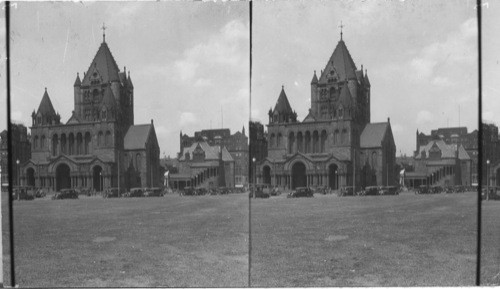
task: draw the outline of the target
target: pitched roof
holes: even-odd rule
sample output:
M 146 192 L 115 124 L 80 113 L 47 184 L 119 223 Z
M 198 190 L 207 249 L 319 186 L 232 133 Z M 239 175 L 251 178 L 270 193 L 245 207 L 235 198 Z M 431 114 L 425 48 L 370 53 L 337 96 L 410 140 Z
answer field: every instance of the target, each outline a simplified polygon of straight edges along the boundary
M 317 120 L 315 118 L 312 114 L 310 110 L 308 114 L 304 119 L 303 122 L 313 122 Z
M 277 112 L 281 114 L 293 114 L 293 112 L 289 102 L 286 95 L 284 91 L 284 87 L 282 87 L 282 89 L 275 106 L 273 113 L 275 113 Z
M 365 79 L 365 83 L 367 86 L 371 86 L 368 76 L 367 71 L 365 71 L 365 77 L 364 81 Z
M 74 84 L 74 87 L 80 86 L 81 85 L 81 81 L 79 77 L 79 73 L 77 73 L 77 77 Z
M 107 107 L 108 108 L 114 108 L 116 103 L 115 100 L 114 95 L 109 85 L 105 89 L 103 98 L 102 105 Z
M 352 79 L 356 79 L 356 67 L 352 58 L 343 40 L 340 40 L 337 45 L 328 62 L 325 67 L 321 76 L 319 82 L 327 82 L 326 78 L 329 73 L 334 69 L 338 76 L 339 80 Z
M 104 41 L 99 48 L 89 68 L 82 81 L 82 85 L 91 85 L 90 79 L 95 67 L 102 78 L 102 83 L 106 83 L 115 81 L 119 81 L 119 69 L 106 43 Z
M 52 104 L 46 88 L 45 87 L 45 92 L 40 103 L 39 107 L 37 111 L 37 114 L 42 113 L 40 114 L 47 115 L 54 115 L 56 114 L 54 108 Z
M 130 126 L 125 136 L 124 141 L 124 150 L 144 149 L 150 133 L 153 128 L 153 124 L 144 124 L 142 125 L 134 125 Z
M 366 125 L 361 135 L 360 140 L 360 144 L 361 148 L 369 148 L 380 147 L 382 146 L 382 142 L 385 137 L 387 131 L 389 127 L 389 122 L 383 123 L 370 123 Z
M 312 84 L 318 83 L 318 79 L 316 75 L 316 71 L 314 71 L 314 73 L 313 77 L 311 81 L 311 85 Z
M 348 87 L 347 82 L 345 82 L 341 90 L 340 97 L 339 96 L 340 103 L 341 103 L 345 106 L 352 104 L 352 96 Z
M 132 89 L 134 87 L 130 76 L 130 70 L 128 74 L 128 80 L 127 78 L 128 84 Z
M 205 153 L 205 160 L 218 160 L 219 158 L 219 152 L 220 146 L 214 145 L 216 146 L 211 146 L 205 141 L 202 141 L 198 142 L 194 142 L 190 147 L 186 147 L 184 148 L 180 157 L 179 160 L 182 161 L 186 160 L 184 156 L 189 153 L 191 160 L 193 156 L 193 151 L 195 151 L 197 147 L 200 147 Z M 233 161 L 232 157 L 225 147 L 222 147 L 222 160 L 225 161 Z
M 441 151 L 441 158 L 455 158 L 458 149 L 458 155 L 459 159 L 464 160 L 469 160 L 470 158 L 469 154 L 466 151 L 462 145 L 457 146 L 457 144 L 447 144 L 442 140 L 431 140 L 425 145 L 419 147 L 418 153 L 415 157 L 415 159 L 422 159 L 422 152 L 426 151 L 425 152 L 427 159 L 429 156 L 429 150 L 437 148 Z

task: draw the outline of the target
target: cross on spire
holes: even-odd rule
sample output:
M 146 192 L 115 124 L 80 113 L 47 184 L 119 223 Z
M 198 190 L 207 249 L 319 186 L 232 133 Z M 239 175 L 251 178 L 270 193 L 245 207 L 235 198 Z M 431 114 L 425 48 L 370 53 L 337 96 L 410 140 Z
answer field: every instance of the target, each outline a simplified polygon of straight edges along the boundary
M 103 22 L 103 26 L 101 28 L 103 31 L 103 42 L 105 42 L 105 31 L 107 27 L 106 27 L 104 23 Z
M 340 33 L 341 39 L 342 41 L 343 32 L 342 31 L 343 27 L 346 27 L 342 24 L 342 20 L 339 27 L 338 25 L 339 29 L 340 27 Z

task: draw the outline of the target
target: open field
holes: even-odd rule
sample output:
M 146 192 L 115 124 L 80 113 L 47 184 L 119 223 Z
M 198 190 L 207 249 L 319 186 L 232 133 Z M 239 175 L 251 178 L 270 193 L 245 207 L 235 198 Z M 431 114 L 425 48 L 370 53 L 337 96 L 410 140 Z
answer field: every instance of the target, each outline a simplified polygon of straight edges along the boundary
M 8 193 L 1 193 L 2 209 L 2 228 L 3 262 L 3 274 L 4 286 L 11 286 L 10 279 L 10 248 L 9 240 L 10 236 L 9 227 L 9 222 L 8 218 L 9 216 Z
M 82 197 L 77 200 L 61 200 L 39 199 L 32 201 L 18 201 L 14 202 L 16 280 L 20 286 L 104 286 L 108 287 L 131 286 L 151 287 L 158 286 L 174 286 L 178 287 L 193 286 L 243 287 L 248 285 L 248 194 L 189 197 L 173 195 L 157 198 L 104 199 L 96 197 Z
M 495 201 L 491 200 L 482 202 L 482 216 L 481 257 L 481 285 L 500 285 L 500 206 L 500 201 Z
M 410 193 L 392 196 L 340 197 L 332 195 L 317 195 L 313 198 L 286 199 L 284 194 L 270 199 L 251 199 L 251 286 L 259 287 L 266 286 L 380 286 L 475 285 L 477 226 L 477 194 L 470 192 L 462 194 L 415 195 Z

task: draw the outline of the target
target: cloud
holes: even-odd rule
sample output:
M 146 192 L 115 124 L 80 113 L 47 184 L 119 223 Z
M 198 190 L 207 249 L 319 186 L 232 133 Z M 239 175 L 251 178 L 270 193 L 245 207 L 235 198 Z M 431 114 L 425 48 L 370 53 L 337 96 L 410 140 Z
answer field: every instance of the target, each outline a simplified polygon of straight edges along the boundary
M 453 81 L 449 78 L 447 77 L 437 76 L 433 79 L 432 83 L 439 86 L 446 87 L 451 87 L 455 85 L 455 82 Z
M 106 21 L 106 25 L 110 24 L 108 25 L 121 29 L 129 27 L 134 22 L 129 20 L 137 16 L 144 5 L 141 1 L 127 1 L 126 5 L 121 5 L 120 9 L 116 9 L 116 5 L 111 5 L 109 9 L 113 9 L 113 13 L 110 13 L 111 17 Z
M 402 125 L 398 124 L 391 124 L 392 131 L 395 133 L 402 132 L 404 131 L 404 127 Z
M 203 78 L 199 78 L 199 80 L 198 78 L 194 84 L 195 87 L 205 87 L 210 86 L 212 85 L 212 81 L 209 79 Z
M 22 122 L 24 120 L 23 117 L 24 119 L 24 114 L 20 111 L 15 111 L 11 112 L 11 117 L 12 121 Z
M 434 119 L 434 117 L 432 113 L 426 110 L 421 110 L 423 111 L 418 112 L 416 120 L 416 122 L 419 126 L 420 125 L 432 122 Z
M 240 71 L 249 65 L 248 52 L 249 30 L 248 25 L 239 20 L 232 20 L 223 27 L 217 33 L 213 35 L 204 43 L 198 44 L 184 51 L 183 58 L 173 63 L 182 81 L 190 81 L 199 73 L 198 68 L 203 67 L 205 73 L 211 73 L 220 69 L 238 68 Z
M 182 112 L 179 119 L 179 124 L 181 127 L 186 125 L 195 123 L 197 122 L 197 118 L 196 117 L 193 113 L 189 112 Z
M 421 49 L 417 56 L 412 59 L 409 64 L 413 70 L 414 80 L 426 81 L 433 76 L 437 69 L 445 69 L 450 65 L 470 65 L 477 61 L 477 27 L 475 18 L 470 18 L 461 25 L 458 30 L 454 31 L 447 36 L 445 40 L 432 43 Z

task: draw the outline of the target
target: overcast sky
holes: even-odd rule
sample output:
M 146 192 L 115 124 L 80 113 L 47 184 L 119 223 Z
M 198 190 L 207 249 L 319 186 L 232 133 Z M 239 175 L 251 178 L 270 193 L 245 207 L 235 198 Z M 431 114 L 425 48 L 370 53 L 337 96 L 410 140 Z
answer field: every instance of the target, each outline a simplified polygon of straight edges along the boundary
M 134 85 L 135 107 L 135 124 L 148 123 L 154 120 L 162 157 L 166 154 L 174 157 L 179 150 L 179 132 L 193 134 L 197 130 L 222 127 L 230 128 L 233 133 L 248 125 L 249 113 L 249 6 L 247 2 L 234 3 L 152 2 L 62 3 L 58 2 L 28 3 L 19 2 L 11 9 L 12 87 L 12 120 L 31 126 L 31 112 L 38 107 L 46 86 L 55 109 L 60 113 L 64 123 L 68 120 L 74 107 L 73 85 L 78 71 L 82 77 L 87 70 L 102 41 L 102 26 L 104 21 L 106 28 L 106 41 L 120 69 L 125 66 L 130 73 Z M 0 127 L 5 127 L 5 119 L 1 118 Z
M 483 52 L 482 56 L 483 60 L 482 66 L 483 70 L 483 88 L 482 92 L 483 100 L 483 120 L 489 123 L 493 123 L 498 126 L 500 125 L 500 36 L 500 1 L 488 2 L 488 4 L 483 6 L 482 13 L 483 24 L 482 35 L 482 44 Z
M 291 105 L 301 121 L 306 116 L 310 105 L 310 83 L 315 69 L 319 75 L 340 39 L 340 20 L 344 25 L 343 38 L 358 69 L 362 66 L 367 69 L 371 85 L 371 122 L 381 122 L 390 120 L 398 153 L 412 154 L 415 149 L 415 134 L 417 129 L 427 134 L 436 127 L 459 126 L 459 106 L 460 110 L 460 126 L 466 126 L 471 131 L 477 128 L 478 83 L 477 78 L 477 27 L 476 12 L 473 5 L 475 1 L 329 1 L 309 1 L 298 1 L 254 2 L 253 25 L 253 69 L 251 118 L 268 124 L 268 109 L 274 107 L 283 84 Z

